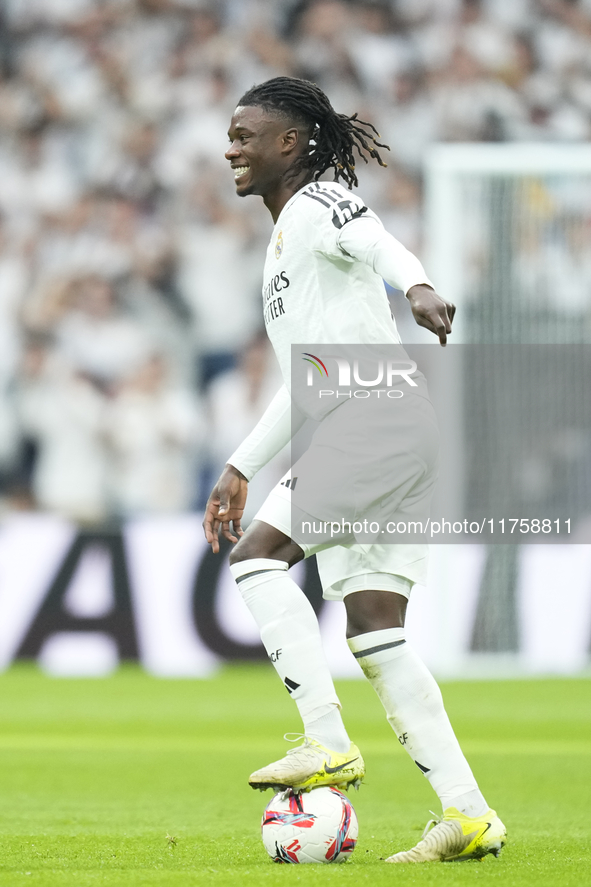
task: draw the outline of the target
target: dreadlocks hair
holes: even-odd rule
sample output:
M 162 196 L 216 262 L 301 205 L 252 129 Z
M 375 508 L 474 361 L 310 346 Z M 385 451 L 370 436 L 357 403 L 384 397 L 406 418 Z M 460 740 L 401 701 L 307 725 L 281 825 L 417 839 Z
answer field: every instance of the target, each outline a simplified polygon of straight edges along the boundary
M 349 189 L 359 184 L 356 173 L 354 151 L 368 164 L 367 155 L 376 160 L 382 168 L 386 166 L 377 148 L 384 148 L 389 150 L 389 146 L 378 142 L 379 134 L 373 125 L 359 120 L 356 113 L 350 116 L 336 112 L 325 93 L 313 82 L 298 78 L 280 76 L 254 86 L 239 99 L 239 106 L 258 106 L 267 111 L 278 113 L 307 127 L 310 134 L 311 150 L 298 156 L 289 173 L 293 176 L 304 170 L 313 170 L 313 179 L 317 180 L 328 169 L 334 169 L 334 181 L 345 180 Z

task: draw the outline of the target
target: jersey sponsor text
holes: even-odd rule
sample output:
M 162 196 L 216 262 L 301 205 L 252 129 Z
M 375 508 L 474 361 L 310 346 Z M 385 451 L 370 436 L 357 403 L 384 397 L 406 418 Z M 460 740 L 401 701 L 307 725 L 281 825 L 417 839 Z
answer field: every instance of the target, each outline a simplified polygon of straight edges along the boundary
M 290 286 L 290 281 L 285 272 L 283 270 L 280 274 L 275 274 L 265 286 L 263 290 L 264 318 L 266 326 L 273 320 L 286 313 L 283 298 L 277 294 Z

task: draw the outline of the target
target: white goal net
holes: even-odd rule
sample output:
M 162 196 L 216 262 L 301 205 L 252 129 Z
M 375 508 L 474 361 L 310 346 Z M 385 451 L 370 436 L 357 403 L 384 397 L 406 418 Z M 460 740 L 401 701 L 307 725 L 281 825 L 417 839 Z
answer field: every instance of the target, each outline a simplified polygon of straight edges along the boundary
M 503 144 L 477 144 L 473 145 L 443 145 L 433 148 L 426 165 L 426 240 L 427 266 L 442 295 L 453 300 L 459 308 L 453 342 L 477 343 L 591 343 L 591 151 L 587 145 Z
M 572 345 L 579 349 L 591 343 L 591 151 L 587 145 L 509 144 L 435 145 L 426 165 L 426 266 L 441 295 L 457 304 L 452 343 L 470 345 Z M 588 664 L 591 636 L 591 549 L 584 545 L 523 545 L 433 546 L 430 600 L 435 631 L 430 663 L 441 673 L 461 674 L 467 659 L 489 671 L 575 671 Z M 551 451 L 532 452 L 520 470 L 524 489 L 529 485 L 529 506 L 538 497 L 540 508 L 565 517 L 578 508 L 579 527 L 585 523 L 585 509 L 591 514 L 591 430 L 583 416 L 588 413 L 589 379 L 574 378 L 567 398 L 555 398 L 547 408 L 542 394 L 533 398 L 501 387 L 475 363 L 462 370 L 460 407 L 455 418 L 459 453 L 468 438 L 472 449 L 493 460 L 500 449 L 499 429 L 510 429 L 510 409 L 531 413 L 533 429 L 546 409 L 546 423 L 556 428 Z M 462 493 L 467 508 L 490 496 L 486 469 L 468 475 Z M 561 602 L 560 628 L 555 617 L 557 595 Z M 519 357 L 527 371 L 527 358 Z

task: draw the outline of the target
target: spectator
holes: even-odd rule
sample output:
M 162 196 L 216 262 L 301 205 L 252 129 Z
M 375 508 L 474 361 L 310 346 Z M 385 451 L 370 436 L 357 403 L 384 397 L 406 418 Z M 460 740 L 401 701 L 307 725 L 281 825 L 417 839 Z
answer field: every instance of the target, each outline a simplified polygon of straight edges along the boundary
M 148 485 L 144 501 L 123 453 L 138 447 L 138 477 L 153 457 L 140 453 L 140 441 L 110 439 L 109 449 L 126 490 L 115 496 L 116 508 L 125 513 L 185 506 L 192 501 L 190 470 L 200 470 L 188 385 L 212 385 L 207 397 L 238 406 L 233 393 L 240 389 L 250 406 L 240 421 L 248 422 L 268 396 L 254 366 L 265 363 L 258 345 L 247 347 L 260 323 L 260 263 L 267 229 L 257 207 L 235 202 L 232 178 L 223 154 L 235 98 L 255 82 L 278 74 L 294 74 L 316 80 L 344 112 L 358 110 L 391 147 L 390 172 L 377 175 L 360 164 L 361 192 L 394 234 L 419 253 L 422 239 L 421 170 L 427 149 L 435 141 L 482 140 L 586 142 L 591 137 L 591 0 L 7 0 L 0 62 L 0 480 L 8 484 L 11 464 L 16 478 L 30 474 L 39 505 L 95 521 L 111 513 L 106 490 L 104 413 L 119 410 L 129 418 L 121 426 L 147 428 L 158 420 L 164 401 L 183 401 L 184 432 L 177 435 L 169 471 L 176 476 L 167 506 Z M 539 231 L 520 232 L 515 271 L 524 305 L 538 304 L 555 323 L 578 326 L 587 335 L 589 273 L 586 207 L 563 205 L 550 194 L 535 198 L 543 201 Z M 465 280 L 471 284 L 487 261 L 482 219 L 475 218 L 465 245 Z M 166 447 L 154 429 L 153 452 Z M 20 421 L 22 460 L 15 458 Z M 64 438 L 70 428 L 77 456 Z M 21 345 L 40 336 L 47 345 Z M 395 305 L 404 331 L 403 303 Z M 86 486 L 80 466 L 89 465 Z
M 121 384 L 106 413 L 106 435 L 112 458 L 112 470 L 110 487 L 113 506 L 116 514 L 123 517 L 151 513 L 170 513 L 186 510 L 191 507 L 194 497 L 196 451 L 204 436 L 204 426 L 197 401 L 190 392 L 174 383 L 162 356 L 152 356 Z
M 234 451 L 256 424 L 280 387 L 281 379 L 278 366 L 265 333 L 261 332 L 250 341 L 243 350 L 235 368 L 217 376 L 208 389 L 207 400 L 209 455 L 208 464 L 210 476 L 215 480 L 221 472 L 228 454 Z M 284 451 L 254 477 L 249 487 L 249 492 L 245 516 L 245 525 L 250 521 L 268 494 L 269 484 L 275 484 L 288 469 L 290 464 L 288 451 Z M 208 494 L 212 485 L 203 484 Z
M 446 141 L 504 140 L 510 136 L 515 126 L 524 116 L 524 110 L 521 102 L 504 83 L 487 75 L 475 56 L 461 45 L 457 45 L 448 64 L 433 91 L 434 104 L 439 138 Z
M 32 492 L 38 506 L 82 523 L 96 523 L 104 521 L 108 515 L 107 486 L 107 466 L 102 438 L 105 404 L 105 398 L 89 378 L 62 362 L 56 352 L 35 341 L 25 349 L 17 393 L 17 403 L 21 429 L 26 439 L 35 443 L 36 455 L 32 469 Z
M 220 179 L 210 176 L 194 182 L 191 194 L 195 216 L 193 221 L 188 221 L 180 227 L 177 235 L 178 251 L 178 288 L 192 315 L 195 341 L 201 346 L 197 377 L 205 385 L 219 372 L 234 366 L 236 352 L 244 346 L 260 322 L 259 269 L 252 256 L 253 235 L 247 219 L 236 209 L 231 210 L 224 204 Z
M 389 146 L 393 157 L 402 165 L 414 171 L 418 174 L 421 170 L 426 149 L 436 138 L 436 119 L 431 92 L 427 87 L 426 71 L 419 67 L 413 67 L 399 72 L 389 85 L 390 90 L 389 101 L 392 105 L 382 105 L 380 117 L 385 122 L 381 132 Z
M 82 280 L 76 288 L 73 309 L 65 314 L 56 327 L 57 347 L 61 356 L 76 370 L 89 376 L 98 386 L 108 390 L 142 364 L 146 360 L 151 344 L 138 326 L 120 310 L 116 300 L 114 289 L 108 281 L 99 277 L 90 277 Z

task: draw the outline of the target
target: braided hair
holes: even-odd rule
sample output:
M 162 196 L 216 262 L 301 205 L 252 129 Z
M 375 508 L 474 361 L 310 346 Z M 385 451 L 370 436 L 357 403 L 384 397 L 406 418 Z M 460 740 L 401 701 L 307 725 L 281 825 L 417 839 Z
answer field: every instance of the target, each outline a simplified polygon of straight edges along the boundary
M 310 131 L 311 150 L 298 156 L 290 171 L 294 175 L 304 170 L 311 170 L 315 181 L 328 169 L 334 169 L 334 182 L 343 179 L 350 189 L 358 184 L 355 168 L 354 150 L 368 164 L 367 154 L 382 166 L 386 166 L 376 148 L 390 148 L 376 140 L 379 134 L 373 125 L 359 120 L 356 113 L 349 117 L 335 111 L 326 95 L 315 83 L 303 79 L 281 76 L 252 87 L 238 101 L 239 106 L 258 106 L 267 111 L 275 112 L 301 123 Z

